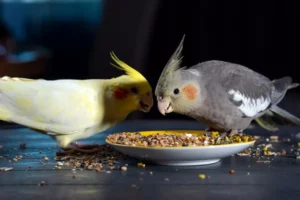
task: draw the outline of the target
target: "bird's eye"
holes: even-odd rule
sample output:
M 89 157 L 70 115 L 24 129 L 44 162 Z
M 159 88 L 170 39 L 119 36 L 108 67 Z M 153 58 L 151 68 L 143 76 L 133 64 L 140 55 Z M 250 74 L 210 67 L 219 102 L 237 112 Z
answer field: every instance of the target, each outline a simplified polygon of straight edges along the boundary
M 180 93 L 178 92 L 180 92 L 178 88 L 174 89 L 173 93 L 176 95 Z
M 138 93 L 138 89 L 136 87 L 132 87 L 134 88 L 131 88 L 131 92 L 135 94 L 136 94 Z

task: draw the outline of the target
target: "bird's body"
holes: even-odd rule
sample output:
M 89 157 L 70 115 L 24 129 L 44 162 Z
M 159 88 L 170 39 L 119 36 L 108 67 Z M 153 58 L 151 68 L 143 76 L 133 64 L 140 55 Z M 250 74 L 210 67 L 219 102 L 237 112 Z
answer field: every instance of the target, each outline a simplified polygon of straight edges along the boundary
M 285 93 L 291 83 L 291 78 L 285 77 L 279 80 L 276 80 L 277 85 L 266 77 L 246 67 L 228 62 L 214 60 L 201 63 L 190 68 L 198 71 L 201 76 L 200 78 L 193 74 L 194 78 L 198 80 L 204 99 L 205 106 L 200 105 L 188 115 L 204 123 L 217 130 L 221 130 L 228 131 L 232 129 L 243 130 L 247 128 L 250 125 L 251 121 L 264 114 L 270 107 L 279 103 L 278 99 L 282 96 L 277 94 Z
M 67 147 L 68 144 L 76 140 L 86 138 L 103 131 L 122 121 L 132 112 L 136 110 L 142 110 L 146 112 L 152 107 L 152 101 L 151 88 L 146 79 L 142 80 L 142 76 L 136 79 L 129 75 L 123 75 L 116 78 L 108 79 L 68 80 L 46 80 L 40 79 L 36 80 L 30 79 L 4 77 L 0 79 L 0 120 L 16 123 L 30 128 L 42 133 L 45 133 L 54 137 L 61 147 Z M 138 88 L 140 93 L 134 94 L 131 91 L 132 88 Z M 147 101 L 142 103 L 148 106 L 147 108 L 141 108 L 141 101 Z
M 158 105 L 159 109 L 162 114 L 175 112 L 189 116 L 207 125 L 210 129 L 227 132 L 233 130 L 237 132 L 245 130 L 250 124 L 254 120 L 258 121 L 265 128 L 269 128 L 263 124 L 263 117 L 271 111 L 281 115 L 300 125 L 300 120 L 294 116 L 279 108 L 277 105 L 283 98 L 286 94 L 287 90 L 298 86 L 298 84 L 292 83 L 292 79 L 288 76 L 278 79 L 272 81 L 266 77 L 244 66 L 237 64 L 223 61 L 213 60 L 200 63 L 189 68 L 178 68 L 181 61 L 180 53 L 182 49 L 182 42 L 165 67 L 157 84 L 155 93 L 158 99 Z

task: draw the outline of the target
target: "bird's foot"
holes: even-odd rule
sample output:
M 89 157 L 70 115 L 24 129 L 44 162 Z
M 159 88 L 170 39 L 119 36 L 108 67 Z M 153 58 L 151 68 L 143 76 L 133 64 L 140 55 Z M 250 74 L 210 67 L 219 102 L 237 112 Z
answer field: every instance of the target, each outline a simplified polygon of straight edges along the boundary
M 234 129 L 232 130 L 230 130 L 228 134 L 229 137 L 231 137 L 235 135 L 239 134 L 238 130 Z
M 214 129 L 209 127 L 210 128 L 205 129 L 205 135 L 206 137 L 210 137 L 212 132 L 218 132 Z
M 231 137 L 235 135 L 236 135 L 240 134 L 238 135 L 243 134 L 242 132 L 236 129 L 232 129 L 232 130 L 225 132 L 221 134 L 221 137 L 225 138 L 227 135 L 227 137 Z
M 61 152 L 57 152 L 57 155 L 66 155 L 79 153 L 88 154 L 92 154 L 100 152 L 104 150 L 105 149 L 105 145 L 92 145 L 80 143 L 72 143 L 65 148 L 61 148 L 64 150 Z
M 235 135 L 242 134 L 241 132 L 235 129 L 225 132 L 221 133 L 221 135 L 217 138 L 216 143 L 220 141 L 219 140 L 223 139 L 223 140 L 227 137 L 231 137 Z

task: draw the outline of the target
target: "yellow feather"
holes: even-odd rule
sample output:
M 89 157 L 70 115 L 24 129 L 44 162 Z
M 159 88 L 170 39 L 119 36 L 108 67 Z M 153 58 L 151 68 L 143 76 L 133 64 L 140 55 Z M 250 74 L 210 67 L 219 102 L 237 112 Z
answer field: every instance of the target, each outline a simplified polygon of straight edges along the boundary
M 122 61 L 118 59 L 116 55 L 112 52 L 110 54 L 112 58 L 119 66 L 115 65 L 116 64 L 111 63 L 111 65 L 121 70 L 125 71 L 127 75 L 128 75 L 134 79 L 140 81 L 146 81 L 146 78 L 140 73 L 136 70 L 131 67 Z

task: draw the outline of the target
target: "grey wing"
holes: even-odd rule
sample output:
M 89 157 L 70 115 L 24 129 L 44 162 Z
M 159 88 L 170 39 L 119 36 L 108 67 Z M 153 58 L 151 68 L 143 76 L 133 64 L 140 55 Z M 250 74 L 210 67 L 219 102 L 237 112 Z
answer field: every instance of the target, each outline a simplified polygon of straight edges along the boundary
M 226 96 L 232 104 L 240 111 L 242 116 L 252 118 L 262 114 L 266 110 L 271 106 L 272 102 L 272 91 L 274 91 L 274 87 L 271 81 L 266 77 L 244 66 L 228 62 L 216 60 L 211 60 L 200 63 L 194 66 L 190 67 L 190 69 L 199 71 L 202 75 L 201 79 L 206 79 L 205 83 L 216 85 L 216 87 L 221 87 L 222 94 Z
M 228 97 L 231 103 L 233 103 L 242 113 L 243 117 L 247 117 L 252 118 L 257 116 L 261 114 L 271 106 L 272 102 L 271 96 L 273 90 L 273 86 L 270 80 L 263 76 L 247 68 L 238 65 L 230 64 L 220 71 L 220 78 L 221 84 L 224 90 L 228 93 Z

